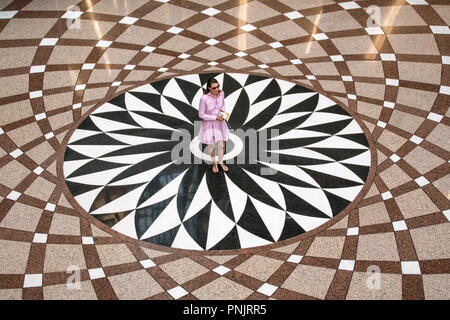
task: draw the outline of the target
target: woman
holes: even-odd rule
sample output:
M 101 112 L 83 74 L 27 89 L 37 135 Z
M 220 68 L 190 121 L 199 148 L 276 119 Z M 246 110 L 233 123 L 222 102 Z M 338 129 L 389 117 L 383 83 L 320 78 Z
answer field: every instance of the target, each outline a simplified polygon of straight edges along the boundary
M 227 141 L 229 137 L 229 132 L 228 127 L 223 117 L 219 113 L 220 110 L 225 111 L 224 100 L 224 92 L 220 88 L 218 81 L 212 78 L 207 81 L 207 86 L 201 99 L 199 107 L 199 117 L 203 120 L 199 135 L 199 139 L 203 144 L 207 144 L 213 162 L 212 173 L 219 173 L 218 165 L 221 167 L 224 172 L 228 172 L 228 167 L 223 162 L 223 158 L 225 146 L 225 141 Z M 216 160 L 214 143 L 218 141 L 218 164 L 217 164 Z

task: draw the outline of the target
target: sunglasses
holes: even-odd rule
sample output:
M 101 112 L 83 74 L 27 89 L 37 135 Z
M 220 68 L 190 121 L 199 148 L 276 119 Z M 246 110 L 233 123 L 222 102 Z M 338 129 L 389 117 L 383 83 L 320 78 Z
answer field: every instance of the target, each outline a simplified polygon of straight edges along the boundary
M 212 91 L 213 90 L 220 88 L 219 87 L 221 86 L 212 86 L 210 87 Z

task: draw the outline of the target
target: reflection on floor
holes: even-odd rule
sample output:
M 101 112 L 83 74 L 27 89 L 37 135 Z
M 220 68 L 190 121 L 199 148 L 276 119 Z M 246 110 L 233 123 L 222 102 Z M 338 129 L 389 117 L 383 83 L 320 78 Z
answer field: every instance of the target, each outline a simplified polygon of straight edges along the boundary
M 447 0 L 370 1 L 218 0 L 168 0 L 16 1 L 8 0 L 0 2 L 0 287 L 0 299 L 449 299 L 450 219 L 449 42 L 450 9 Z M 203 145 L 197 144 L 195 123 L 201 84 L 209 73 L 217 76 L 227 96 L 227 107 L 232 113 L 228 123 L 235 131 L 226 147 L 230 172 L 213 175 Z M 183 127 L 192 141 L 184 154 L 192 163 L 172 164 L 168 154 L 177 144 L 171 134 Z M 252 146 L 258 146 L 257 164 L 245 165 L 236 160 L 249 154 Z M 237 129 L 255 129 L 257 139 L 243 138 Z M 79 269 L 79 287 L 67 285 Z M 270 149 L 258 148 L 267 132 Z M 368 285 L 372 269 L 379 280 Z

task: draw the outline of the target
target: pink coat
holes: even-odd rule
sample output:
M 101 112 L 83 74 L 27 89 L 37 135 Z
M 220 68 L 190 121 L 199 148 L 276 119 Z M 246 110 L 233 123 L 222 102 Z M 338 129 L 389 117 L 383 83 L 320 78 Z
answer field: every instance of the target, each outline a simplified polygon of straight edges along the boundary
M 222 91 L 217 99 L 210 93 L 203 95 L 200 101 L 199 110 L 199 117 L 203 119 L 201 128 L 199 134 L 199 140 L 204 144 L 212 144 L 217 141 L 227 141 L 229 137 L 229 132 L 228 127 L 226 121 L 217 121 L 216 119 L 218 115 L 220 110 L 225 111 L 224 98 L 224 92 Z

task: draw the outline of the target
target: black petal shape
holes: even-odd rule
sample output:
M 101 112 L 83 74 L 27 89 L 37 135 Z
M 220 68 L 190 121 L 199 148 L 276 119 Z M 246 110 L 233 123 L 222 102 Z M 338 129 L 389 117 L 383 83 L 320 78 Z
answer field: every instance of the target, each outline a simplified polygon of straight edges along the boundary
M 171 247 L 181 225 L 179 225 L 165 232 L 146 239 L 143 239 L 144 241 L 164 246 Z
M 72 143 L 72 145 L 128 145 L 125 143 L 115 139 L 104 133 L 98 133 L 100 134 L 93 135 L 76 141 L 76 142 Z
M 136 111 L 135 113 L 142 116 L 172 128 L 176 130 L 183 129 L 188 130 L 192 135 L 194 129 L 193 125 L 187 122 L 174 117 L 150 112 Z
M 273 242 L 276 241 L 272 237 L 269 231 L 249 198 L 247 198 L 247 203 L 243 214 L 237 224 L 244 229 L 257 236 L 266 240 Z
M 185 221 L 183 224 L 186 230 L 199 246 L 206 250 L 207 238 L 208 234 L 211 205 L 212 201 L 209 201 L 207 205 L 192 217 Z
M 198 110 L 187 104 L 179 100 L 169 97 L 164 96 L 170 103 L 188 119 L 193 123 L 195 121 L 199 121 L 201 120 L 198 114 Z
M 206 74 L 201 74 L 199 75 L 200 81 L 202 85 L 202 87 L 206 89 L 206 86 L 207 82 L 210 78 L 214 78 L 218 76 L 221 73 L 204 73 Z
M 226 96 L 230 95 L 237 90 L 243 87 L 242 86 L 242 85 L 233 78 L 227 74 L 225 74 L 224 77 L 223 86 L 223 90 Z
M 293 148 L 300 147 L 304 147 L 317 142 L 324 140 L 324 137 L 308 137 L 310 138 L 305 138 L 285 139 L 280 139 L 279 142 L 279 146 L 278 150 L 290 149 Z M 311 149 L 312 151 L 312 148 L 308 148 Z
M 349 116 L 349 114 L 343 108 L 336 104 L 334 105 L 333 105 L 324 109 L 320 110 L 320 112 L 325 112 L 334 114 L 338 114 L 342 115 Z
M 281 104 L 281 98 L 279 98 L 275 101 L 262 112 L 257 115 L 254 117 L 249 121 L 243 125 L 243 130 L 253 129 L 257 130 L 264 126 L 275 116 L 278 111 Z
M 181 89 L 181 90 L 189 102 L 191 105 L 192 103 L 194 98 L 198 91 L 201 87 L 193 83 L 182 79 L 176 78 L 175 77 L 176 82 L 177 82 Z
M 342 149 L 326 148 L 317 148 L 305 147 L 308 149 L 318 152 L 327 156 L 335 160 L 336 161 L 340 161 L 354 157 L 363 153 L 367 151 L 367 149 L 346 149 L 340 148 Z
M 272 132 L 272 137 L 274 137 L 278 135 L 281 135 L 292 130 L 296 128 L 304 122 L 310 117 L 310 113 L 306 115 L 300 116 L 291 120 L 278 124 L 267 129 L 266 130 L 270 132 Z M 277 135 L 275 131 L 273 130 L 278 130 L 278 134 Z
M 178 212 L 181 220 L 183 220 L 195 195 L 207 169 L 207 165 L 195 165 L 188 169 L 188 170 L 184 176 L 178 188 L 177 205 Z
M 111 184 L 121 180 L 141 173 L 160 166 L 166 163 L 170 163 L 170 153 L 163 153 L 137 163 L 125 170 L 119 174 L 109 182 Z
M 68 187 L 71 193 L 74 197 L 76 197 L 87 192 L 91 191 L 100 187 L 102 187 L 102 185 L 91 185 L 80 183 L 73 182 L 69 181 L 66 180 L 67 187 Z
M 364 166 L 352 164 L 340 163 L 349 169 L 364 181 L 367 179 L 370 169 L 370 167 L 368 166 Z
M 118 96 L 109 101 L 108 102 L 125 110 L 126 110 L 125 98 L 125 94 L 122 94 Z
M 324 191 L 329 201 L 333 214 L 333 216 L 335 216 L 346 208 L 350 203 L 349 201 L 345 199 L 331 193 L 325 190 Z
M 91 212 L 105 205 L 126 194 L 138 188 L 144 184 L 142 183 L 138 184 L 118 186 L 105 186 L 97 196 L 93 202 L 89 211 Z
M 119 130 L 111 131 L 108 133 L 140 137 L 152 138 L 168 140 L 169 140 L 170 142 L 173 131 L 169 130 L 159 129 L 150 129 L 144 128 L 146 129 L 123 129 Z
M 159 111 L 162 112 L 161 101 L 161 95 L 153 94 L 154 93 L 138 92 L 129 92 L 129 94 L 133 95 L 133 96 L 147 104 Z M 151 111 L 151 109 L 148 110 Z
M 287 92 L 284 94 L 286 95 L 300 93 L 304 93 L 313 92 L 313 91 L 307 88 L 297 85 L 296 85 L 293 87 Z
M 130 115 L 128 111 L 122 111 L 124 112 L 116 111 L 111 111 L 113 112 L 98 113 L 94 115 L 91 115 L 91 117 L 97 117 L 106 119 L 130 125 L 137 127 L 141 127 Z
M 95 173 L 108 170 L 122 167 L 127 166 L 127 164 L 115 163 L 112 162 L 95 159 L 82 166 L 73 172 L 68 176 L 65 178 L 67 179 L 76 177 L 93 173 Z
M 282 241 L 291 238 L 300 234 L 304 233 L 305 231 L 302 227 L 298 225 L 292 217 L 287 214 L 286 213 L 285 225 L 284 225 L 282 233 L 279 238 L 278 241 Z
M 268 79 L 266 77 L 255 75 L 249 75 L 245 84 L 245 86 L 247 86 L 254 83 Z
M 273 170 L 274 173 L 270 175 L 265 175 L 264 178 L 272 181 L 284 184 L 301 187 L 311 188 L 315 188 L 314 186 L 301 180 L 295 178 L 280 171 L 278 171 L 263 164 L 256 165 L 239 165 L 244 169 L 256 175 L 261 175 L 261 169 Z
M 179 165 L 172 164 L 164 169 L 154 177 L 145 189 L 140 198 L 138 202 L 138 206 L 139 206 L 148 199 L 159 191 L 166 185 L 181 174 L 184 171 L 190 167 L 190 165 L 181 164 Z
M 116 212 L 112 213 L 114 214 L 98 215 L 94 216 L 101 222 L 106 225 L 110 227 L 112 227 L 118 223 L 119 221 L 123 219 L 127 216 L 133 211 L 131 210 L 132 211 Z
M 316 171 L 301 167 L 306 172 L 323 188 L 343 188 L 348 187 L 359 186 L 362 184 L 361 183 L 334 176 Z
M 241 128 L 245 121 L 248 115 L 250 103 L 248 95 L 245 90 L 242 90 L 233 110 L 229 118 L 228 123 L 231 128 L 236 129 Z
M 299 197 L 292 192 L 286 188 L 282 186 L 280 186 L 284 196 L 286 204 L 286 211 L 301 215 L 319 218 L 331 218 L 324 213 L 313 206 L 303 199 Z
M 316 159 L 297 156 L 279 153 L 279 158 L 278 160 L 280 164 L 289 165 L 312 165 L 330 163 L 331 161 Z
M 123 148 L 109 153 L 101 156 L 104 158 L 107 157 L 123 156 L 126 155 L 131 155 L 145 153 L 165 151 L 169 151 L 179 142 L 175 141 L 169 141 L 165 142 L 155 142 L 138 145 Z
M 90 117 L 87 117 L 86 119 L 82 121 L 82 122 L 78 127 L 77 129 L 87 130 L 91 131 L 104 132 L 98 128 L 94 123 Z
M 313 126 L 309 127 L 303 127 L 300 129 L 307 130 L 316 131 L 328 134 L 333 135 L 339 132 L 347 126 L 353 120 L 351 117 L 350 119 L 346 119 L 334 122 L 331 122 Z
M 281 89 L 278 83 L 274 78 L 264 89 L 258 97 L 253 103 L 255 104 L 262 101 L 281 96 Z M 280 101 L 281 103 L 281 98 Z
M 369 145 L 367 140 L 364 135 L 365 134 L 349 134 L 341 135 L 337 134 L 336 136 L 342 137 L 348 139 L 352 141 L 360 144 L 369 148 Z
M 165 79 L 152 83 L 151 86 L 152 86 L 162 95 L 163 92 L 167 84 L 170 80 L 171 79 Z
M 318 102 L 319 98 L 319 94 L 316 94 L 309 98 L 303 101 L 302 101 L 286 110 L 280 113 L 281 114 L 291 113 L 298 112 L 313 112 L 317 107 Z
M 240 247 L 240 243 L 238 234 L 236 226 L 225 236 L 225 237 L 209 250 L 226 250 L 232 248 L 238 248 Z
M 219 209 L 229 218 L 234 222 L 234 216 L 230 200 L 230 195 L 229 195 L 224 173 L 220 170 L 218 174 L 212 173 L 212 170 L 206 170 L 206 180 L 208 187 L 210 193 L 212 198 Z M 230 165 L 230 167 L 234 167 L 234 165 Z M 233 168 L 229 169 L 232 170 Z
M 70 146 L 68 146 L 65 153 L 64 158 L 64 162 L 68 161 L 81 160 L 92 159 L 70 148 Z
M 238 165 L 230 165 L 227 175 L 232 181 L 238 187 L 249 195 L 258 200 L 273 207 L 283 210 L 259 185 Z M 231 219 L 234 221 L 234 218 Z
M 138 239 L 140 239 L 154 222 L 158 217 L 161 213 L 168 205 L 172 200 L 174 196 L 157 203 L 141 209 L 136 209 L 135 218 L 135 223 L 136 231 Z

